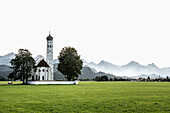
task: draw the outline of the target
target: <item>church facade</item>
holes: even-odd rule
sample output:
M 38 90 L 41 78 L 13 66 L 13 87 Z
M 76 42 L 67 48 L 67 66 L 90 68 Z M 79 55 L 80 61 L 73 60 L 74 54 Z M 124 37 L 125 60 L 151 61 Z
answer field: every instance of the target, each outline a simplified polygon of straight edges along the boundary
M 43 81 L 52 80 L 54 79 L 53 74 L 53 38 L 50 34 L 49 32 L 49 36 L 46 38 L 47 42 L 47 48 L 46 57 L 46 61 L 42 58 L 41 58 L 36 61 L 36 65 L 37 69 L 33 76 L 32 75 L 32 80 L 35 81 Z

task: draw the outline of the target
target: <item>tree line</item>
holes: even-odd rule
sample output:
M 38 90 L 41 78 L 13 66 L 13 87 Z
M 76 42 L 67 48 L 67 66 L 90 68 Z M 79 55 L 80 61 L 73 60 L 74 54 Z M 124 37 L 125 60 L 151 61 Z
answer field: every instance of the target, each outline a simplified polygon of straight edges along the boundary
M 140 77 L 137 79 L 127 78 L 127 79 L 120 77 L 116 78 L 118 77 L 111 78 L 107 78 L 109 77 L 104 75 L 102 76 L 98 76 L 92 79 L 94 81 L 151 81 L 162 82 L 166 82 L 164 81 L 170 82 L 170 78 L 168 76 L 165 78 L 161 78 L 159 77 L 160 78 L 151 79 L 148 75 L 147 79 Z M 85 79 L 86 81 L 88 80 L 86 79 Z

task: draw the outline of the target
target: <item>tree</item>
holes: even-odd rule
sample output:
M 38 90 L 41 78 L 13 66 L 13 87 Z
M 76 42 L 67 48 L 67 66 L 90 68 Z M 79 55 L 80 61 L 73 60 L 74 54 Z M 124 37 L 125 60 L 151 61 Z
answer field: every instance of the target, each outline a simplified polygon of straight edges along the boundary
M 57 70 L 58 69 L 64 76 L 65 74 L 66 79 L 70 81 L 70 80 L 74 80 L 78 78 L 78 77 L 81 73 L 82 66 L 83 64 L 82 60 L 80 60 L 80 55 L 78 55 L 77 50 L 75 48 L 71 47 L 64 47 L 61 51 L 59 56 L 58 57 L 59 62 Z
M 101 81 L 108 81 L 108 79 L 109 81 L 108 76 L 101 76 Z
M 167 75 L 166 80 L 169 81 L 169 76 L 168 77 Z
M 147 80 L 150 81 L 150 77 L 148 76 Z
M 0 81 L 5 81 L 6 80 L 4 76 L 0 76 Z
M 16 73 L 12 72 L 8 75 L 8 79 L 15 80 L 15 74 Z
M 32 57 L 32 54 L 26 49 L 19 49 L 18 54 L 15 55 L 15 59 L 12 59 L 10 63 L 11 63 L 12 67 L 11 67 L 13 70 L 13 74 L 15 75 L 9 77 L 11 77 L 18 78 L 22 80 L 23 82 L 23 84 L 27 84 L 28 82 L 28 77 L 30 77 L 32 75 L 33 71 L 36 71 L 35 65 L 35 61 Z
M 108 76 L 104 76 L 106 75 L 102 76 L 96 76 L 94 79 L 94 80 L 99 81 L 109 81 Z
M 150 79 L 149 75 L 147 79 L 150 80 Z

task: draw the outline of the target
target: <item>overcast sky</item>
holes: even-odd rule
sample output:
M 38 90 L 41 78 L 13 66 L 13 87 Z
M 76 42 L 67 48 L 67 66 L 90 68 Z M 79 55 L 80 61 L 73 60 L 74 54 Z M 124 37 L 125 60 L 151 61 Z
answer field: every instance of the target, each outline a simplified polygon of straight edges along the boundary
M 46 38 L 50 30 L 54 40 L 54 58 L 56 58 L 63 47 L 67 46 L 71 46 L 76 48 L 82 59 L 84 59 L 89 62 L 92 61 L 98 63 L 103 60 L 119 65 L 126 64 L 131 61 L 136 61 L 141 64 L 146 65 L 153 62 L 160 67 L 170 67 L 170 0 L 0 0 L 0 55 L 4 55 L 11 52 L 17 53 L 19 48 L 28 49 L 32 53 L 34 57 L 40 54 L 46 57 Z

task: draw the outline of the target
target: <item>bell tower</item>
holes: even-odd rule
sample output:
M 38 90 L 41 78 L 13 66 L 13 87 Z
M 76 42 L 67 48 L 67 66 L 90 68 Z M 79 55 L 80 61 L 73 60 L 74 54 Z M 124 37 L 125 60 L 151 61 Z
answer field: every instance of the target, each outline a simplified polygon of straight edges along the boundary
M 47 38 L 47 47 L 46 60 L 48 65 L 50 66 L 49 71 L 49 75 L 48 80 L 53 80 L 53 38 L 50 33 L 50 30 L 49 32 L 49 36 L 47 36 L 46 40 Z

